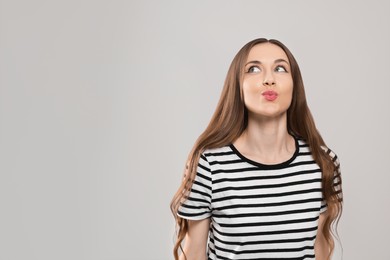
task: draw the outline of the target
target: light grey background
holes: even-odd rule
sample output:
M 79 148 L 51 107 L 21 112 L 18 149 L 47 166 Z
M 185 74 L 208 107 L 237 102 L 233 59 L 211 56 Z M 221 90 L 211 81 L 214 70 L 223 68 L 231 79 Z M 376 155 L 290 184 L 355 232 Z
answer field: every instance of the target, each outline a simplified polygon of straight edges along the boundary
M 246 42 L 259 37 L 276 38 L 285 43 L 297 58 L 303 74 L 309 103 L 318 127 L 327 143 L 340 157 L 343 171 L 345 207 L 339 230 L 344 250 L 343 259 L 390 259 L 389 242 L 389 161 L 390 133 L 389 118 L 390 6 L 389 1 L 167 1 L 52 1 L 0 0 L 0 260 L 34 260 L 118 260 L 131 259 L 150 260 L 171 259 L 174 224 L 168 205 L 180 182 L 185 159 L 195 140 L 206 126 L 215 108 L 228 67 L 234 55 Z M 342 259 L 339 246 L 334 259 Z

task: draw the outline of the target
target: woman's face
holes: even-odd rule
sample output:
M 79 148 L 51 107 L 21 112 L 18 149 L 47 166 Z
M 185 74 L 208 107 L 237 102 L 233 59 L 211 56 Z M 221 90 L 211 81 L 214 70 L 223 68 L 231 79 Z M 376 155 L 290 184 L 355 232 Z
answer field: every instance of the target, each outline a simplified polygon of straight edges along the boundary
M 290 65 L 286 54 L 279 46 L 269 43 L 261 43 L 253 47 L 249 53 L 244 69 L 243 89 L 244 101 L 245 105 L 248 110 L 248 115 L 253 116 L 267 118 L 278 117 L 285 114 L 291 103 L 293 90 L 293 82 Z

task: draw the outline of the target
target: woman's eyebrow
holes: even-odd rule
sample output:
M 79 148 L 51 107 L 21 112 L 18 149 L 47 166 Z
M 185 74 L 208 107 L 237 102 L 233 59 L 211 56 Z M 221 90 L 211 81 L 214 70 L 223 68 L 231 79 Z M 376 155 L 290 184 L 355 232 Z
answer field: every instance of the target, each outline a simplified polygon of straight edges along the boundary
M 278 59 L 274 61 L 274 63 L 283 62 L 287 63 L 289 66 L 289 62 L 283 59 Z
M 252 60 L 254 61 L 250 61 L 245 64 L 245 66 L 246 66 L 251 63 L 256 64 L 261 64 L 263 63 L 257 60 Z M 275 63 L 284 62 L 288 64 L 289 66 L 289 62 L 284 59 L 277 59 L 273 62 Z

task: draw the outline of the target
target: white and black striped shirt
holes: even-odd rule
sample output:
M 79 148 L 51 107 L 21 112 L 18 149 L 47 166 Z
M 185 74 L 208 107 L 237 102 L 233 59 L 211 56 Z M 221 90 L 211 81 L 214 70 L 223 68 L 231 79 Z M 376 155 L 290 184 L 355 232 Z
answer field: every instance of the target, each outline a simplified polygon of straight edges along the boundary
M 183 218 L 193 220 L 199 220 L 211 217 L 211 221 L 207 254 L 209 259 L 288 259 L 292 260 L 315 259 L 314 246 L 320 213 L 326 210 L 326 206 L 322 199 L 321 184 L 322 173 L 319 167 L 313 159 L 308 146 L 303 140 L 296 139 L 296 151 L 291 159 L 283 163 L 272 165 L 265 165 L 251 160 L 242 155 L 232 144 L 216 149 L 208 149 L 203 152 L 199 161 L 195 180 L 188 198 L 179 208 L 178 215 Z M 334 159 L 338 164 L 337 156 L 329 150 L 328 152 Z

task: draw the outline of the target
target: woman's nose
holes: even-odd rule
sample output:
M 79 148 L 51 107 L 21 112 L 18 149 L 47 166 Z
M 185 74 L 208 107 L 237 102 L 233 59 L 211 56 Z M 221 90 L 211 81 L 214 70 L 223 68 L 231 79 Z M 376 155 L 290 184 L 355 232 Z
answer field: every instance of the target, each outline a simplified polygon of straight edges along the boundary
M 275 82 L 273 77 L 269 75 L 265 78 L 264 77 L 263 85 L 266 86 L 271 86 L 275 85 Z

